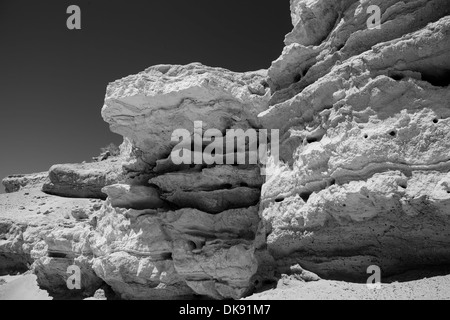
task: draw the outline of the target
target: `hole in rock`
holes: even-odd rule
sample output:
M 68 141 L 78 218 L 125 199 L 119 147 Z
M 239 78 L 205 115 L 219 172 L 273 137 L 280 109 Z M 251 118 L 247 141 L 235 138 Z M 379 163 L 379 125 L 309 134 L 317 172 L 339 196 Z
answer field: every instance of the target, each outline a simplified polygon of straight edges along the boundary
M 391 135 L 393 137 L 395 137 L 397 135 L 396 131 L 392 131 L 388 134 Z
M 364 137 L 366 139 L 368 139 L 369 135 L 368 137 L 368 134 L 365 134 Z
M 240 182 L 240 187 L 249 187 L 249 185 L 247 183 L 243 182 L 241 184 Z
M 344 44 L 341 44 L 336 47 L 337 51 L 340 51 L 344 46 Z
M 307 140 L 308 145 L 309 144 L 320 141 L 317 137 L 307 137 L 306 142 Z
M 332 186 L 336 184 L 336 180 L 333 178 L 330 180 L 329 181 L 328 186 Z
M 396 81 L 399 81 L 405 78 L 404 77 L 402 74 L 391 74 L 393 75 L 388 76 L 392 79 Z
M 67 254 L 59 252 L 48 252 L 48 257 L 53 258 L 66 258 L 67 256 Z
M 437 118 L 433 120 L 433 123 L 437 124 L 439 121 Z
M 450 69 L 446 69 L 448 70 L 434 70 L 435 72 L 422 73 L 422 80 L 428 82 L 434 86 L 443 87 L 447 87 L 450 83 Z
M 172 253 L 165 253 L 161 254 L 161 259 L 164 260 L 173 260 Z
M 302 192 L 304 193 L 300 193 L 300 196 L 305 203 L 307 203 L 312 193 L 313 192 Z
M 192 251 L 196 249 L 197 249 L 197 247 L 195 243 L 196 242 L 190 241 L 189 242 L 188 240 L 187 245 L 190 251 Z
M 301 81 L 302 77 L 302 75 L 301 74 L 297 74 L 294 78 L 294 83 L 297 83 Z
M 280 198 L 275 199 L 275 202 L 280 203 L 278 202 L 282 202 L 286 199 L 284 197 L 280 197 Z
M 229 183 L 225 184 L 222 186 L 222 189 L 232 189 L 233 187 L 233 185 Z

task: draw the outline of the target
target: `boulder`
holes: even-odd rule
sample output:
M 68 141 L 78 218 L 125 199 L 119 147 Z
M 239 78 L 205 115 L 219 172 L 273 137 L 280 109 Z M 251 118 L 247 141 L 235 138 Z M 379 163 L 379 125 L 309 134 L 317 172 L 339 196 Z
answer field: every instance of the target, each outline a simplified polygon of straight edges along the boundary
M 110 185 L 115 184 L 121 181 L 122 177 L 122 164 L 120 160 L 116 158 L 110 158 L 104 161 L 91 163 L 55 165 L 50 168 L 49 175 L 49 180 L 43 185 L 43 191 L 49 194 L 66 197 L 81 198 L 93 198 L 106 199 L 107 195 L 101 191 L 103 187 Z

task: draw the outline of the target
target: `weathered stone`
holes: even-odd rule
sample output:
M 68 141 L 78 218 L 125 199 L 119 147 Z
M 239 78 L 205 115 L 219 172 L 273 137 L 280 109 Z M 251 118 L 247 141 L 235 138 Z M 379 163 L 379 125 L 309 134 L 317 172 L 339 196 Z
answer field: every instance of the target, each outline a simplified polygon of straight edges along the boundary
M 254 188 L 260 188 L 263 183 L 263 178 L 258 167 L 255 167 L 251 169 L 241 169 L 231 166 L 224 166 L 223 165 L 210 168 L 206 168 L 199 172 L 184 172 L 170 173 L 153 178 L 149 180 L 149 183 L 157 186 L 164 192 L 174 192 L 178 190 L 187 191 L 211 191 L 224 188 L 249 187 Z
M 250 207 L 255 205 L 259 202 L 260 196 L 260 189 L 255 189 L 243 187 L 238 187 L 240 188 L 215 190 L 210 192 L 202 191 L 185 192 L 180 190 L 170 193 L 161 195 L 163 199 L 180 207 L 194 208 L 213 214 L 222 212 L 229 209 Z
M 159 192 L 155 188 L 143 186 L 133 186 L 121 184 L 116 184 L 114 185 L 108 186 L 102 189 L 103 192 L 108 195 L 109 198 L 113 207 L 125 208 L 141 210 L 146 209 L 154 209 L 163 207 L 165 203 L 159 198 Z
M 368 1 L 365 5 L 355 2 L 341 12 L 342 22 L 335 24 L 318 48 L 308 46 L 307 41 L 315 39 L 315 33 L 298 36 L 298 44 L 291 43 L 269 72 L 274 92 L 269 109 L 259 115 L 263 127 L 281 130 L 280 152 L 282 164 L 268 168 L 268 179 L 262 188 L 261 213 L 267 238 L 266 245 L 280 271 L 296 263 L 322 277 L 366 281 L 366 269 L 371 265 L 381 266 L 384 275 L 399 273 L 411 268 L 450 263 L 450 253 L 447 248 L 450 212 L 448 208 L 447 175 L 450 170 L 449 137 L 450 60 L 446 58 L 450 43 L 450 16 L 450 7 L 446 1 Z M 319 17 L 328 15 L 325 7 L 327 1 L 293 1 L 305 21 L 314 25 Z M 368 30 L 365 24 L 368 17 L 364 9 L 371 4 L 379 4 L 383 13 L 381 29 Z M 296 84 L 289 83 L 295 69 L 299 72 L 309 71 Z M 314 17 L 304 12 L 325 10 Z M 342 45 L 339 52 L 326 49 Z M 346 1 L 337 1 L 335 5 L 343 5 Z
M 110 124 L 112 131 L 127 137 L 140 152 L 135 155 L 141 162 L 137 161 L 132 167 L 143 170 L 146 164 L 154 166 L 156 162 L 169 154 L 174 144 L 171 140 L 171 133 L 177 129 L 186 129 L 192 133 L 194 128 L 193 121 L 203 121 L 203 129 L 215 128 L 223 132 L 237 123 L 247 123 L 252 127 L 256 125 L 257 114 L 266 109 L 269 92 L 264 88 L 266 71 L 251 72 L 240 74 L 223 69 L 208 67 L 195 63 L 185 66 L 179 66 L 161 65 L 152 67 L 137 75 L 130 76 L 112 83 L 108 87 L 104 106 L 102 112 L 104 120 Z
M 51 168 L 49 172 L 49 181 L 43 185 L 43 191 L 49 194 L 67 197 L 86 198 L 95 198 L 106 199 L 106 194 L 102 192 L 102 188 L 109 185 L 115 184 L 121 181 L 122 177 L 122 171 L 121 162 L 116 159 L 110 159 L 100 162 L 81 164 L 74 164 L 56 165 Z
M 43 172 L 41 173 L 32 174 L 26 175 L 12 175 L 2 180 L 2 183 L 5 188 L 5 191 L 8 193 L 16 192 L 23 189 L 28 189 L 38 187 L 42 187 L 45 181 L 48 177 L 48 172 Z

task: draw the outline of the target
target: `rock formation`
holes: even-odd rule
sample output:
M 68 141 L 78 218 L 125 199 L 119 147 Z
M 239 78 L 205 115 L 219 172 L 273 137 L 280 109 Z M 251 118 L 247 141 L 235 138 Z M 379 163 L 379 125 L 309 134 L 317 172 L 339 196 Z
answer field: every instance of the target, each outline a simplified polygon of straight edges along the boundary
M 286 39 L 287 48 L 269 70 L 270 83 L 273 90 L 269 109 L 259 116 L 264 127 L 280 129 L 280 151 L 284 164 L 272 168 L 272 175 L 263 186 L 261 200 L 261 214 L 267 234 L 267 249 L 276 260 L 278 267 L 285 268 L 295 263 L 324 277 L 367 279 L 365 272 L 369 265 L 379 265 L 386 275 L 412 268 L 449 263 L 450 253 L 446 245 L 449 233 L 450 212 L 447 204 L 450 199 L 447 183 L 449 168 L 449 107 L 450 61 L 448 57 L 450 46 L 450 4 L 446 1 L 372 1 L 363 4 L 358 1 L 292 1 L 295 29 Z M 366 29 L 366 10 L 369 4 L 379 5 L 383 14 L 380 29 Z M 326 8 L 330 5 L 338 9 L 332 15 Z M 322 29 L 314 28 L 318 24 L 328 27 Z
M 22 189 L 40 188 L 45 182 L 48 177 L 48 172 L 43 172 L 41 173 L 25 175 L 23 174 L 17 175 L 13 175 L 9 176 L 2 180 L 2 185 L 4 186 L 6 193 L 11 193 L 16 192 Z
M 265 283 L 276 280 L 283 272 L 310 282 L 323 278 L 365 281 L 367 267 L 379 265 L 385 275 L 394 275 L 410 269 L 450 264 L 450 88 L 450 5 L 448 0 L 367 0 L 290 0 L 294 30 L 287 35 L 283 52 L 267 71 L 237 73 L 196 63 L 185 66 L 158 65 L 108 85 L 102 115 L 113 131 L 125 137 L 120 156 L 89 164 L 53 166 L 42 189 L 49 195 L 33 194 L 51 203 L 62 196 L 65 204 L 56 209 L 47 204 L 40 217 L 13 206 L 15 197 L 21 197 L 42 178 L 10 177 L 3 182 L 10 196 L 0 209 L 0 272 L 27 268 L 31 263 L 40 285 L 55 294 L 64 294 L 67 266 L 75 264 L 81 268 L 83 283 L 81 295 L 88 296 L 106 284 L 122 299 L 184 299 L 197 295 L 217 299 L 240 299 Z M 195 164 L 176 164 L 170 155 L 177 142 L 172 141 L 172 132 L 184 128 L 195 138 L 195 121 L 202 121 L 202 130 L 216 129 L 225 136 L 229 129 L 279 130 L 280 162 L 275 161 L 270 153 L 267 165 Z M 382 12 L 380 28 L 367 28 L 367 7 L 377 5 Z M 218 155 L 237 154 L 235 148 Z

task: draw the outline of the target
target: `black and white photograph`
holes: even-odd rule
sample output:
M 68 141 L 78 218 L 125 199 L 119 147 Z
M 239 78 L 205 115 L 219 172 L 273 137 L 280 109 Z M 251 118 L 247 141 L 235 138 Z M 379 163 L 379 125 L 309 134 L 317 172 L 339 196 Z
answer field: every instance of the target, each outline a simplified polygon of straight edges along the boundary
M 70 0 L 0 0 L 0 300 L 41 300 L 148 301 L 154 310 L 165 310 L 167 317 L 221 318 L 235 316 L 278 317 L 280 310 L 301 308 L 298 301 L 450 300 L 450 0 Z

